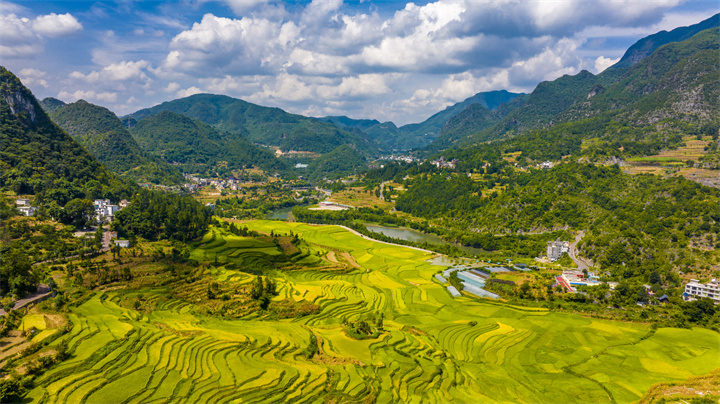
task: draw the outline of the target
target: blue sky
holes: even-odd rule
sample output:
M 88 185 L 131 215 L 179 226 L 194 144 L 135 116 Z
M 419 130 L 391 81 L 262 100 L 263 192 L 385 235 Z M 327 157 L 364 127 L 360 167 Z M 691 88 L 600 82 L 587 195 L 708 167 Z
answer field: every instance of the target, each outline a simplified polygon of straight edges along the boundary
M 529 93 L 539 82 L 586 69 L 596 74 L 615 62 L 633 42 L 652 33 L 697 23 L 717 12 L 717 1 L 647 0 L 444 0 L 430 2 L 317 0 L 284 2 L 270 0 L 180 1 L 24 1 L 0 3 L 0 63 L 19 76 L 38 98 L 51 96 L 70 102 L 81 98 L 123 115 L 165 101 L 201 92 L 224 94 L 310 116 L 338 115 L 394 121 L 397 125 L 422 121 L 435 112 L 478 92 L 503 89 Z

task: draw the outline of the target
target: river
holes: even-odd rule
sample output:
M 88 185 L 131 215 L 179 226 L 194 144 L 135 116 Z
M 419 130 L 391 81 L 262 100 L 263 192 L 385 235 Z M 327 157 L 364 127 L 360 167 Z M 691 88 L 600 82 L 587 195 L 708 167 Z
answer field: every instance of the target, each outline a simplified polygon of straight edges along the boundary
M 280 208 L 272 211 L 267 214 L 266 217 L 267 219 L 288 220 L 289 216 L 292 211 L 293 207 L 288 207 L 284 208 Z

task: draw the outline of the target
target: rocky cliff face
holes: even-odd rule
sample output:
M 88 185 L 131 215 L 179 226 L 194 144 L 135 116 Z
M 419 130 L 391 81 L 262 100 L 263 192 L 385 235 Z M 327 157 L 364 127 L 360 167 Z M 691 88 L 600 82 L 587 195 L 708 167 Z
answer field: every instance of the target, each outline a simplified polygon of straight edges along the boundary
M 22 84 L 19 79 L 2 66 L 0 66 L 0 95 L 8 106 L 11 113 L 17 117 L 19 121 L 27 126 L 31 126 L 37 122 L 39 114 L 37 110 L 42 110 L 34 97 Z

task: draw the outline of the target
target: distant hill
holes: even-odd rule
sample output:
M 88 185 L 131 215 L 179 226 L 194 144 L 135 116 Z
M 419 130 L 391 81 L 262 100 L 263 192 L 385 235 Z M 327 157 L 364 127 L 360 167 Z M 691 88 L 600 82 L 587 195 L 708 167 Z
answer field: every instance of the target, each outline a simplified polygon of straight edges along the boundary
M 662 31 L 644 38 L 638 41 L 628 49 L 620 60 L 609 69 L 623 68 L 632 66 L 653 53 L 656 49 L 663 45 L 670 43 L 683 41 L 704 30 L 720 26 L 720 13 L 715 15 L 697 24 L 686 27 L 681 27 L 674 29 L 670 32 Z
M 40 104 L 44 111 L 49 114 L 57 109 L 66 105 L 66 103 L 60 100 L 51 97 L 47 97 L 40 101 Z
M 167 111 L 184 115 L 209 125 L 220 131 L 233 135 L 240 135 L 255 143 L 279 147 L 284 151 L 293 150 L 326 153 L 344 144 L 354 145 L 360 152 L 370 155 L 377 155 L 377 147 L 359 134 L 342 129 L 331 123 L 308 117 L 288 113 L 278 108 L 264 107 L 226 96 L 209 94 L 199 94 L 188 97 L 163 103 L 154 107 L 141 110 L 127 116 L 137 121 Z
M 489 110 L 496 110 L 502 105 L 510 102 L 521 94 L 501 90 L 497 91 L 483 92 L 476 94 L 437 113 L 420 123 L 404 125 L 398 128 L 386 122 L 364 130 L 370 136 L 387 149 L 392 150 L 408 150 L 425 147 L 435 140 L 440 134 L 441 130 L 450 119 L 461 112 L 470 105 L 478 104 Z
M 311 162 L 308 168 L 309 176 L 311 180 L 319 180 L 325 177 L 333 179 L 366 171 L 367 167 L 367 162 L 365 158 L 353 148 L 348 145 L 343 145 L 330 152 L 318 158 Z
M 70 136 L 50 120 L 32 93 L 20 81 L 15 75 L 3 67 L 0 67 L 0 153 L 0 189 L 13 191 L 17 194 L 35 194 L 46 202 L 55 201 L 62 205 L 74 198 L 81 197 L 91 198 L 99 192 L 100 197 L 106 190 L 108 195 L 127 196 L 133 191 L 133 186 L 123 182 L 109 172 Z
M 155 115 L 151 115 L 138 121 L 129 131 L 142 149 L 162 157 L 166 162 L 177 165 L 183 172 L 215 173 L 222 174 L 230 170 L 253 166 L 257 166 L 267 170 L 283 170 L 287 168 L 284 163 L 276 158 L 273 153 L 249 142 L 244 136 L 227 134 L 197 120 L 169 111 L 162 111 Z
M 344 129 L 352 130 L 353 129 L 357 129 L 364 130 L 375 125 L 381 124 L 378 120 L 360 119 L 353 119 L 346 116 L 328 116 L 326 117 L 316 118 L 321 121 L 332 123 Z
M 56 108 L 49 114 L 50 118 L 82 145 L 98 160 L 111 171 L 138 182 L 148 182 L 169 185 L 178 184 L 184 182 L 183 176 L 177 168 L 171 166 L 160 159 L 145 152 L 141 149 L 115 114 L 106 108 L 81 100 L 74 103 L 60 106 Z
M 467 115 L 476 116 L 480 121 L 472 119 L 457 120 L 444 129 L 437 141 L 428 147 L 428 151 L 438 151 L 448 147 L 460 147 L 511 136 L 537 129 L 546 129 L 562 123 L 572 122 L 603 114 L 612 114 L 614 121 L 626 124 L 652 123 L 662 119 L 678 119 L 690 122 L 717 120 L 720 79 L 718 64 L 720 33 L 718 28 L 711 28 L 683 41 L 669 43 L 660 47 L 651 55 L 630 67 L 609 69 L 596 76 L 585 70 L 573 76 L 566 75 L 553 81 L 540 83 L 532 93 L 506 104 L 496 112 L 500 121 L 483 129 L 492 115 L 470 110 Z

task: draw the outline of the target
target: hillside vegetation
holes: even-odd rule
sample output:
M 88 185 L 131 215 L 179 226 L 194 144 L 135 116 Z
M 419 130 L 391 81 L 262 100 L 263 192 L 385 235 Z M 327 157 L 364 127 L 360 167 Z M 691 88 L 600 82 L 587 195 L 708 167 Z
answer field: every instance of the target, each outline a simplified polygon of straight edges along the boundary
M 697 126 L 710 122 L 717 123 L 720 113 L 717 98 L 720 93 L 720 73 L 716 62 L 720 56 L 720 28 L 712 28 L 700 32 L 681 42 L 671 42 L 656 49 L 651 55 L 628 67 L 609 69 L 596 76 L 586 71 L 573 76 L 564 76 L 551 82 L 542 82 L 528 97 L 519 97 L 508 104 L 507 110 L 498 110 L 500 121 L 487 128 L 487 115 L 475 113 L 475 119 L 469 119 L 447 128 L 448 134 L 442 133 L 435 143 L 429 146 L 429 151 L 438 151 L 448 147 L 464 147 L 539 129 L 548 129 L 559 124 L 585 120 L 597 116 L 611 117 L 614 125 L 648 127 L 650 132 L 656 131 L 658 121 L 670 119 Z M 453 136 L 456 132 L 463 136 Z
M 162 111 L 158 115 L 150 116 L 137 122 L 131 129 L 131 134 L 141 148 L 162 157 L 166 162 L 177 165 L 183 172 L 194 173 L 214 173 L 224 175 L 234 169 L 257 166 L 267 170 L 283 170 L 287 167 L 269 151 L 256 146 L 242 136 L 227 134 L 199 121 L 168 111 Z
M 207 94 L 199 94 L 163 103 L 148 109 L 138 111 L 128 116 L 137 121 L 167 111 L 184 115 L 207 124 L 220 131 L 228 134 L 227 141 L 245 138 L 252 142 L 270 146 L 276 146 L 284 151 L 295 150 L 326 153 L 344 144 L 351 144 L 364 153 L 372 155 L 377 153 L 376 147 L 357 133 L 345 131 L 330 123 L 298 115 L 288 113 L 278 108 L 264 107 L 226 96 Z
M 9 190 L 19 194 L 35 194 L 40 200 L 55 201 L 62 206 L 73 198 L 109 195 L 120 197 L 129 195 L 135 187 L 123 182 L 110 173 L 79 144 L 49 119 L 31 92 L 23 86 L 19 79 L 4 67 L 0 67 L 0 145 L 0 187 L 4 192 Z
M 51 119 L 68 133 L 109 170 L 124 177 L 140 182 L 148 182 L 169 185 L 178 184 L 183 182 L 182 174 L 176 169 L 160 159 L 145 152 L 141 149 L 114 113 L 105 108 L 81 100 L 74 103 L 56 107 L 49 114 Z

